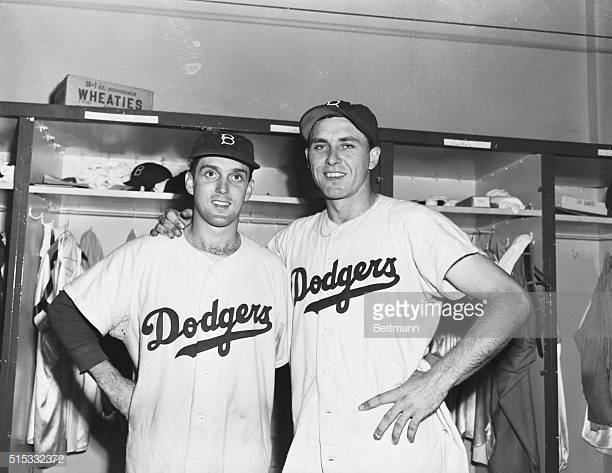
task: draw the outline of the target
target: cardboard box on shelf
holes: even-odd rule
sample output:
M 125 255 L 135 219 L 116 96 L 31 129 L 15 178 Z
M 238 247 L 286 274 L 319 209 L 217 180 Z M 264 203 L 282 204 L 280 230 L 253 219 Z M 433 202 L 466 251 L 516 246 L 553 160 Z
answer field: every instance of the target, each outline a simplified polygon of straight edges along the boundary
M 607 214 L 607 208 L 605 202 L 600 202 L 568 196 L 560 196 L 555 198 L 555 205 L 559 208 L 563 210 L 575 211 L 576 212 L 591 214 L 606 216 Z
M 582 213 L 607 216 L 607 208 L 605 202 L 607 188 L 603 187 L 593 188 L 555 185 L 555 204 L 559 209 Z
M 471 196 L 456 203 L 456 206 L 468 207 L 472 207 L 487 208 L 491 207 L 490 198 L 487 196 Z
M 149 90 L 73 75 L 67 75 L 52 93 L 51 102 L 55 104 L 102 107 L 135 110 L 153 110 L 153 92 Z
M 555 194 L 557 197 L 561 196 L 565 196 L 599 202 L 605 202 L 607 187 L 581 187 L 571 186 L 555 185 Z

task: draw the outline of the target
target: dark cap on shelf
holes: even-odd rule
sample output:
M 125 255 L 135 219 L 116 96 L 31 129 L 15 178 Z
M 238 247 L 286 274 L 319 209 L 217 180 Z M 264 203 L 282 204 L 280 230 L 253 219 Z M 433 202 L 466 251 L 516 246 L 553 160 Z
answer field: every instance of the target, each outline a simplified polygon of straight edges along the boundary
M 130 180 L 124 183 L 124 184 L 138 190 L 142 187 L 147 191 L 152 191 L 155 185 L 156 184 L 172 177 L 172 173 L 165 167 L 157 163 L 151 162 L 146 162 L 138 165 L 131 171 Z

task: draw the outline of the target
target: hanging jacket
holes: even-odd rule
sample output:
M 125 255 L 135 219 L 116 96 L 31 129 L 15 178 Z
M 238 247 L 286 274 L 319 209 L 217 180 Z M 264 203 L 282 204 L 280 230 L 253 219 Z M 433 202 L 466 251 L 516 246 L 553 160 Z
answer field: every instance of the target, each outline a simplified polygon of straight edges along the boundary
M 531 365 L 535 360 L 536 353 L 534 340 L 525 337 L 512 339 L 510 343 L 502 352 L 495 361 L 492 379 L 492 395 L 491 402 L 493 407 L 492 420 L 496 440 L 495 447 L 489 461 L 489 472 L 494 473 L 535 473 L 540 471 L 534 408 L 529 373 Z
M 505 349 L 491 363 L 491 394 L 492 424 L 495 437 L 495 446 L 489 460 L 489 472 L 494 473 L 536 473 L 540 471 L 535 415 L 530 374 L 530 368 L 536 357 L 535 339 L 529 337 L 534 331 L 535 321 L 532 317 L 519 333 L 517 338 L 513 338 Z M 517 238 L 501 260 L 504 269 L 510 273 L 515 266 L 514 277 L 521 282 L 525 281 L 524 264 L 516 264 L 518 257 L 531 258 L 529 244 L 532 238 L 526 235 Z
M 83 269 L 86 270 L 94 265 L 104 257 L 103 251 L 99 240 L 91 228 L 83 233 L 80 240 L 79 246 L 81 249 L 84 257 L 83 260 Z
M 611 331 L 612 303 L 612 272 L 610 271 L 612 263 L 610 256 L 606 255 L 604 266 L 588 307 L 574 338 L 580 354 L 581 362 L 582 388 L 588 405 L 588 420 L 597 424 L 612 425 L 612 400 L 610 384 L 612 380 L 610 373 L 612 359 L 610 339 L 612 335 Z

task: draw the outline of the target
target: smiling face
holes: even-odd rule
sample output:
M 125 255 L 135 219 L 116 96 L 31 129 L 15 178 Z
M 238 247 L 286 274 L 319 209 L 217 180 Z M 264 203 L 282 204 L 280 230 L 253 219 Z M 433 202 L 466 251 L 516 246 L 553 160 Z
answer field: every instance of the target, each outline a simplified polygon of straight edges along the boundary
M 249 179 L 250 173 L 248 166 L 232 159 L 214 156 L 207 156 L 198 159 L 197 163 L 186 174 L 185 183 L 187 191 L 194 196 L 194 219 L 198 218 L 215 227 L 225 227 L 236 222 L 244 202 L 251 197 L 253 186 L 253 181 Z
M 380 151 L 379 147 L 370 148 L 366 136 L 360 131 L 347 119 L 343 117 L 330 117 L 319 120 L 312 128 L 306 155 L 313 179 L 324 195 L 327 200 L 347 199 L 360 194 L 367 195 L 371 192 L 369 184 L 369 170 L 373 169 L 378 162 Z

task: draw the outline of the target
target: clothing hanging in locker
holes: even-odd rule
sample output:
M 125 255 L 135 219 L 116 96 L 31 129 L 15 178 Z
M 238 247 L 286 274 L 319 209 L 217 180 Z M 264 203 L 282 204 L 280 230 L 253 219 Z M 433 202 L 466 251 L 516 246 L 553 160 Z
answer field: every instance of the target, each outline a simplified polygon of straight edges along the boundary
M 559 446 L 559 471 L 566 469 L 569 465 L 569 430 L 566 409 L 565 393 L 563 381 L 563 375 L 561 365 L 561 344 L 558 340 L 557 347 L 557 365 L 558 407 L 558 424 Z
M 490 472 L 539 472 L 539 456 L 535 426 L 535 415 L 529 373 L 530 366 L 535 360 L 535 342 L 523 334 L 521 338 L 512 340 L 506 349 L 499 354 L 496 359 L 460 386 L 462 391 L 452 393 L 447 400 L 458 429 L 466 441 L 466 448 L 471 451 L 471 468 L 474 472 L 476 464 L 487 465 Z M 523 255 L 529 252 L 533 236 L 528 233 L 516 237 L 513 242 L 503 245 L 504 254 L 498 255 L 492 248 L 492 235 L 486 235 L 486 255 L 508 273 L 512 273 L 514 267 L 522 269 L 517 263 Z M 437 336 L 432 343 L 431 348 L 433 354 L 442 356 L 457 344 L 460 337 L 453 335 Z M 525 409 L 531 410 L 532 416 L 525 415 Z M 507 462 L 507 458 L 512 458 L 512 462 Z M 498 253 L 501 245 L 497 245 Z
M 0 233 L 0 303 L 4 308 L 6 285 L 6 267 L 8 260 L 8 254 L 5 235 L 2 233 Z
M 557 385 L 558 407 L 558 451 L 559 465 L 558 470 L 562 471 L 568 467 L 569 455 L 569 429 L 566 411 L 565 392 L 563 381 L 563 373 L 560 359 L 561 353 L 561 344 L 558 340 L 557 347 Z M 544 275 L 541 270 L 536 267 L 533 260 L 532 247 L 527 247 L 523 255 L 522 273 L 516 272 L 528 293 L 535 295 L 544 287 Z M 543 342 L 542 338 L 544 330 L 544 316 L 539 297 L 532 297 L 532 302 L 534 305 L 534 314 L 533 325 L 530 330 L 536 335 L 535 341 L 538 354 L 543 359 Z
M 83 269 L 86 270 L 94 265 L 104 257 L 103 251 L 100 242 L 91 228 L 82 234 L 79 244 L 83 255 Z
M 56 336 L 49 327 L 46 310 L 48 305 L 64 286 L 83 272 L 82 252 L 71 233 L 65 230 L 55 241 L 51 223 L 42 222 L 44 230 L 40 254 L 41 260 L 37 278 L 35 294 L 34 322 L 38 331 L 37 340 L 35 374 L 27 437 L 27 442 L 35 447 L 33 451 L 56 454 L 81 452 L 87 449 L 89 437 L 89 419 L 92 408 L 99 405 L 99 390 L 93 378 L 88 374 L 81 375 L 69 359 Z
M 606 252 L 602 270 L 590 301 L 584 313 L 574 337 L 580 354 L 581 364 L 582 387 L 587 403 L 587 408 L 581 436 L 600 452 L 605 454 L 612 455 L 612 377 L 611 373 L 612 363 L 611 343 L 612 331 L 612 257 Z
M 491 393 L 490 401 L 492 430 L 495 434 L 495 446 L 489 459 L 489 471 L 496 473 L 533 472 L 540 471 L 533 397 L 529 375 L 531 366 L 536 357 L 535 342 L 530 336 L 530 325 L 534 325 L 534 320 L 530 319 L 495 359 L 490 365 Z M 520 282 L 524 279 L 522 272 L 523 266 L 519 262 L 531 257 L 531 244 L 534 237 L 530 234 L 523 234 L 515 238 L 511 245 L 506 244 L 498 264 L 503 270 Z

